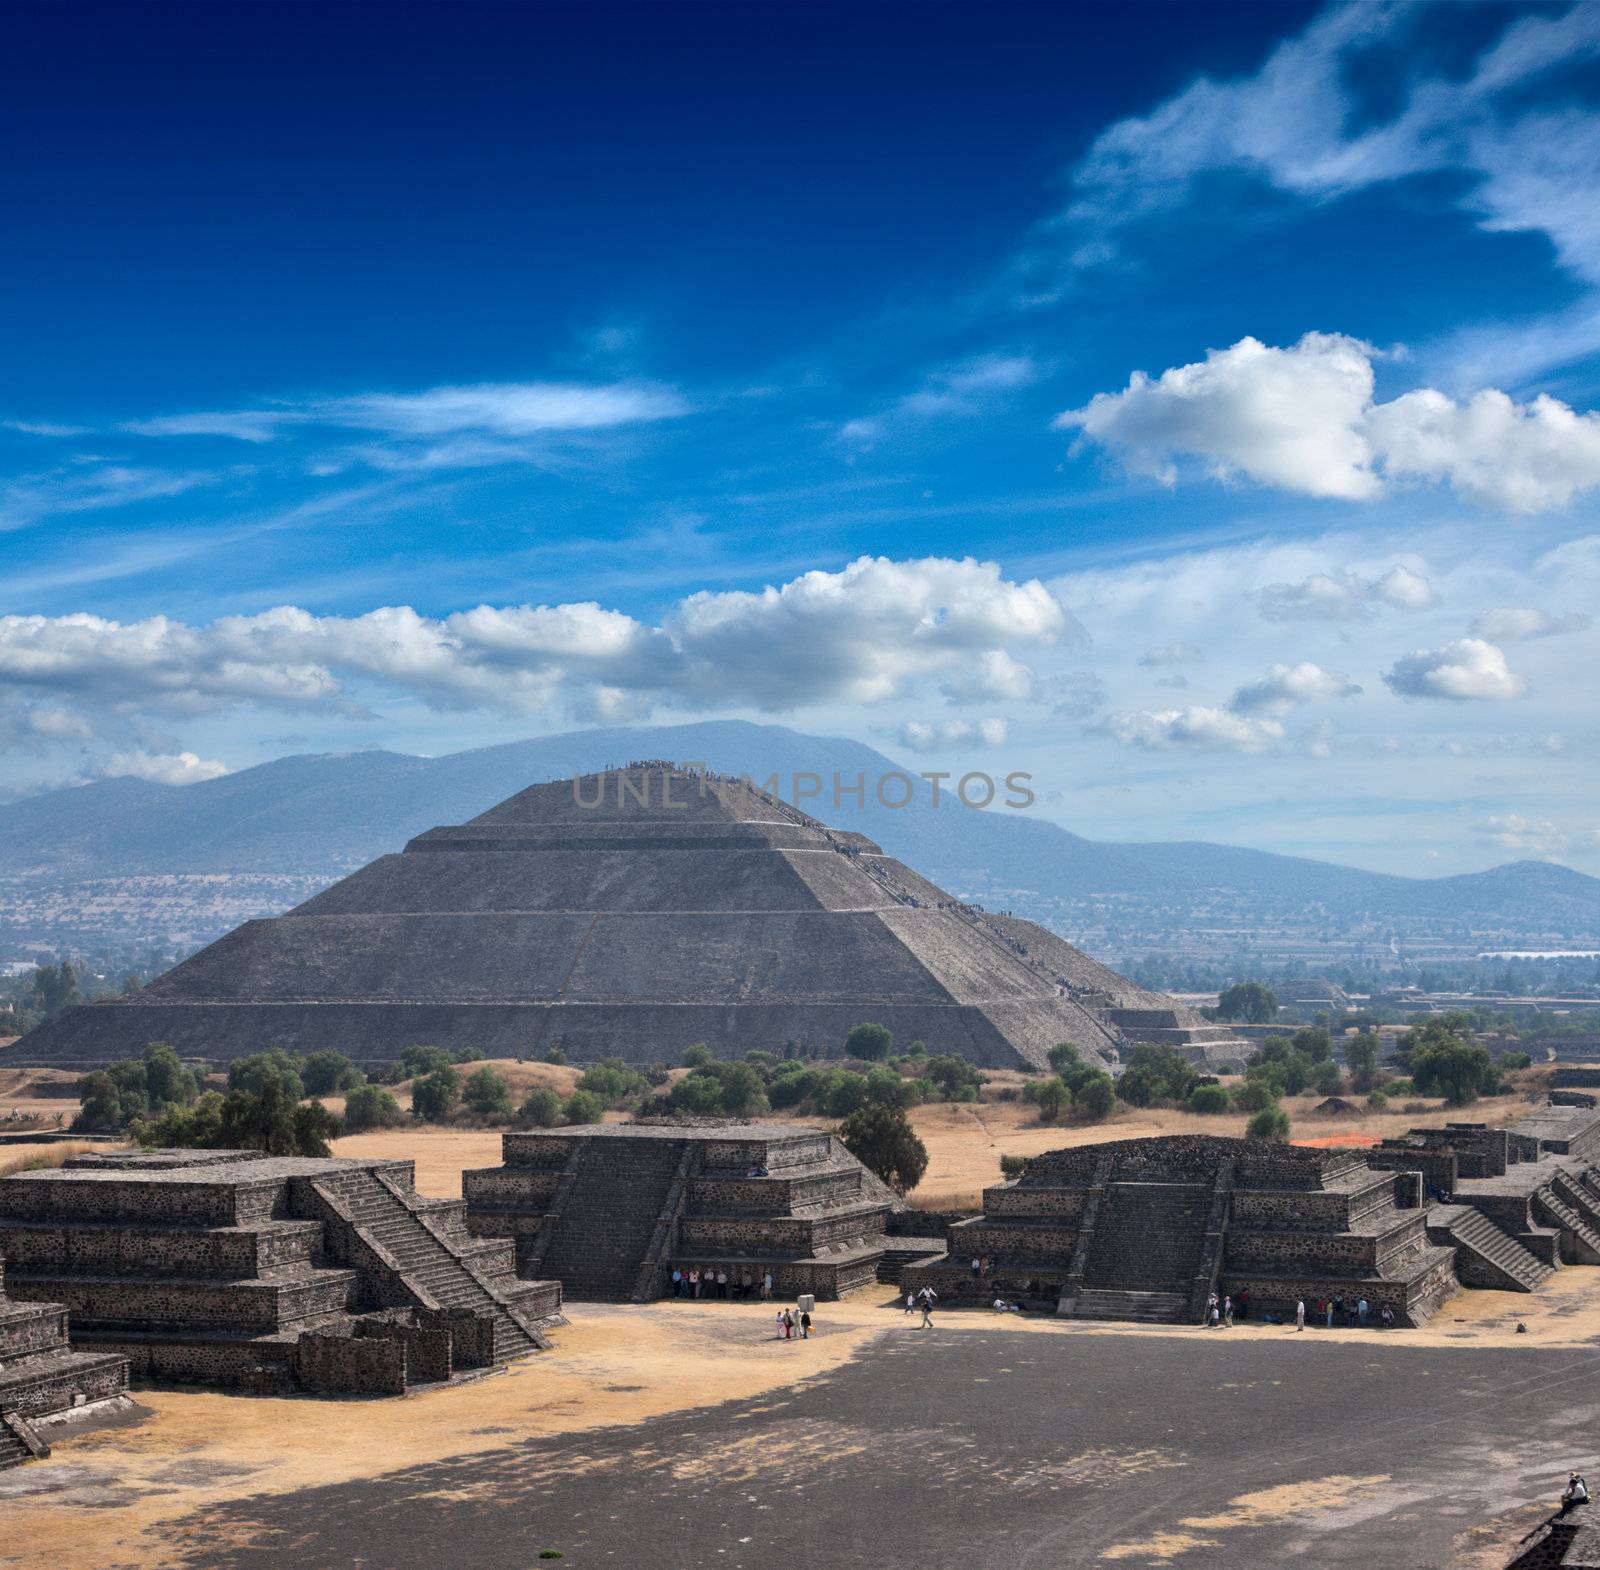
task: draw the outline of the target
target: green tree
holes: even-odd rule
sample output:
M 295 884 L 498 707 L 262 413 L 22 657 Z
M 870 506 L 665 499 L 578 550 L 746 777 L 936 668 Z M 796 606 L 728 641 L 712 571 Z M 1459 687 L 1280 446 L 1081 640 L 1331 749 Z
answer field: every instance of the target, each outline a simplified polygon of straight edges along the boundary
M 486 1064 L 469 1074 L 462 1085 L 462 1099 L 469 1110 L 481 1117 L 508 1116 L 513 1109 L 509 1085 L 501 1075 Z
M 1193 1067 L 1173 1049 L 1161 1044 L 1145 1044 L 1135 1048 L 1122 1075 L 1116 1082 L 1117 1095 L 1129 1105 L 1147 1107 L 1160 1100 L 1185 1100 L 1196 1075 Z
M 1230 1100 L 1228 1090 L 1220 1084 L 1212 1083 L 1198 1085 L 1191 1091 L 1188 1103 L 1189 1110 L 1196 1113 L 1209 1115 L 1225 1113 L 1229 1110 Z
M 1332 1039 L 1329 1030 L 1322 1026 L 1305 1026 L 1297 1030 L 1291 1039 L 1291 1047 L 1314 1063 L 1330 1059 L 1332 1051 Z
M 969 1102 L 978 1100 L 981 1081 L 976 1067 L 967 1060 L 950 1054 L 938 1054 L 928 1060 L 925 1076 L 934 1083 L 943 1099 L 958 1102 Z
M 847 1117 L 862 1107 L 866 1102 L 868 1083 L 865 1076 L 850 1070 L 839 1070 L 828 1075 L 825 1088 L 819 1087 L 819 1110 L 829 1117 Z
M 669 1093 L 668 1100 L 675 1111 L 693 1116 L 717 1116 L 723 1111 L 722 1085 L 715 1077 L 707 1073 L 695 1072 L 680 1080 Z
M 1274 1104 L 1257 1111 L 1246 1126 L 1246 1138 L 1261 1140 L 1286 1140 L 1290 1131 L 1290 1120 L 1287 1113 Z
M 1511 1072 L 1528 1068 L 1531 1063 L 1531 1058 L 1529 1053 L 1522 1051 L 1506 1051 L 1501 1053 L 1498 1059 L 1497 1066 L 1501 1071 Z
M 1054 1122 L 1072 1103 L 1072 1093 L 1058 1076 L 1046 1080 L 1030 1084 L 1027 1088 L 1030 1098 L 1037 1105 L 1041 1121 Z
M 849 1058 L 870 1062 L 883 1061 L 889 1057 L 893 1044 L 892 1033 L 883 1025 L 869 1022 L 857 1024 L 849 1031 L 845 1043 L 846 1054 Z
M 366 1082 L 351 1089 L 346 1098 L 344 1119 L 346 1126 L 351 1131 L 399 1126 L 404 1120 L 404 1115 L 394 1095 L 387 1088 Z
M 568 1058 L 564 1049 L 558 1045 L 550 1047 L 545 1055 L 545 1061 L 549 1064 L 557 1066 L 563 1066 L 567 1064 Z
M 362 1084 L 365 1076 L 346 1056 L 334 1050 L 321 1050 L 308 1055 L 301 1066 L 300 1075 L 305 1093 L 312 1096 L 335 1095 L 347 1092 Z
M 454 1060 L 450 1053 L 436 1046 L 421 1044 L 413 1044 L 402 1051 L 396 1066 L 396 1080 L 419 1079 L 453 1066 Z
M 1441 1095 L 1449 1106 L 1469 1105 L 1479 1094 L 1492 1093 L 1497 1089 L 1497 1077 L 1492 1059 L 1485 1048 L 1465 1041 L 1452 1032 L 1428 1039 L 1413 1049 L 1411 1079 L 1418 1093 Z
M 412 1087 L 412 1110 L 416 1118 L 423 1121 L 440 1122 L 447 1120 L 455 1108 L 460 1093 L 460 1080 L 458 1072 L 453 1066 L 446 1065 L 414 1081 Z
M 568 1099 L 563 1109 L 564 1116 L 571 1125 L 587 1125 L 599 1123 L 605 1110 L 598 1098 L 587 1092 L 576 1091 Z
M 79 1079 L 77 1086 L 80 1108 L 72 1123 L 72 1130 L 76 1132 L 112 1132 L 122 1127 L 125 1120 L 119 1087 L 107 1071 L 95 1071 Z
M 1366 1103 L 1369 1109 L 1376 1112 L 1386 1111 L 1390 1103 L 1387 1095 L 1380 1089 L 1375 1088 L 1368 1093 Z
M 143 1064 L 146 1098 L 151 1108 L 158 1111 L 174 1105 L 185 1106 L 193 1102 L 198 1093 L 198 1085 L 194 1074 L 182 1065 L 173 1047 L 166 1043 L 146 1043 L 143 1054 Z
M 644 1094 L 648 1087 L 645 1077 L 620 1058 L 607 1058 L 589 1068 L 579 1079 L 577 1088 L 598 1096 L 605 1105 L 612 1107 L 620 1106 Z
M 47 1019 L 53 1019 L 69 1008 L 76 1006 L 84 1001 L 75 970 L 71 964 L 64 961 L 59 964 L 37 967 L 32 978 L 32 1000 L 34 1008 Z
M 683 1066 L 692 1069 L 709 1066 L 714 1060 L 714 1055 L 709 1047 L 702 1043 L 698 1043 L 686 1048 L 680 1060 Z
M 554 1091 L 546 1087 L 535 1087 L 528 1092 L 518 1113 L 518 1120 L 537 1128 L 553 1128 L 560 1120 L 562 1111 L 560 1099 Z
M 1230 1091 L 1230 1103 L 1235 1111 L 1256 1112 L 1277 1104 L 1271 1084 L 1259 1079 L 1248 1079 Z
M 267 1052 L 250 1055 L 233 1060 L 228 1067 L 227 1083 L 230 1092 L 241 1091 L 261 1095 L 269 1082 L 277 1082 L 283 1100 L 293 1103 L 300 1101 L 306 1093 L 300 1074 L 301 1060 L 275 1047 Z
M 1352 1088 L 1357 1091 L 1368 1091 L 1375 1085 L 1380 1048 L 1380 1037 L 1371 1029 L 1363 1029 L 1343 1042 L 1343 1053 L 1350 1075 Z
M 838 1129 L 839 1137 L 845 1148 L 865 1166 L 901 1194 L 908 1193 L 919 1184 L 928 1166 L 928 1149 L 912 1128 L 903 1109 L 869 1103 L 853 1112 Z
M 1311 1083 L 1317 1094 L 1330 1097 L 1340 1095 L 1344 1089 L 1343 1077 L 1337 1065 L 1330 1061 L 1324 1061 L 1317 1064 L 1313 1072 Z
M 1074 1085 L 1074 1109 L 1078 1115 L 1089 1121 L 1099 1121 L 1110 1115 L 1115 1105 L 1116 1093 L 1115 1083 L 1110 1075 L 1100 1070 L 1091 1070 Z
M 885 1105 L 905 1107 L 914 1104 L 916 1097 L 915 1082 L 906 1079 L 893 1069 L 882 1066 L 875 1066 L 868 1072 L 867 1079 L 868 1084 L 867 1095 L 869 1101 Z
M 1047 1055 L 1050 1066 L 1058 1074 L 1065 1074 L 1067 1070 L 1082 1062 L 1081 1054 L 1077 1046 L 1067 1041 L 1051 1047 Z
M 1259 982 L 1239 982 L 1220 993 L 1216 1014 L 1220 1020 L 1260 1024 L 1269 1023 L 1277 1013 L 1279 1005 L 1276 995 L 1270 988 Z

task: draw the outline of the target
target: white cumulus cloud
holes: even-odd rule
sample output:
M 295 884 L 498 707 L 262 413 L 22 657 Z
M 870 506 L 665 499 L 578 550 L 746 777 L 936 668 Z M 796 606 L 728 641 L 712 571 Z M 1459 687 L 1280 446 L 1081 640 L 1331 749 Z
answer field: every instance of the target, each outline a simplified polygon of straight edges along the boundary
M 89 777 L 102 779 L 131 777 L 165 785 L 185 785 L 221 777 L 229 772 L 225 763 L 202 759 L 193 752 L 185 751 L 170 755 L 131 753 L 112 754 L 96 759 L 90 767 Z
M 1197 458 L 1219 479 L 1237 478 L 1309 496 L 1366 502 L 1410 483 L 1444 484 L 1480 505 L 1512 513 L 1533 513 L 1559 508 L 1600 485 L 1600 415 L 1578 412 L 1545 394 L 1523 405 L 1490 388 L 1462 403 L 1426 387 L 1381 404 L 1374 399 L 1373 347 L 1347 335 L 1312 332 L 1288 348 L 1271 347 L 1250 336 L 1202 361 L 1166 370 L 1156 379 L 1136 370 L 1124 391 L 1098 394 L 1084 407 L 1063 413 L 1056 421 L 1117 453 L 1131 470 L 1176 484 L 1179 458 Z
M 1343 675 L 1329 671 L 1308 660 L 1293 665 L 1275 664 L 1261 678 L 1239 687 L 1229 701 L 1228 708 L 1236 714 L 1264 714 L 1282 716 L 1307 703 L 1358 696 L 1363 689 Z
M 1297 582 L 1272 582 L 1256 592 L 1254 598 L 1260 614 L 1270 621 L 1297 622 L 1308 620 L 1352 620 L 1370 617 L 1382 607 L 1414 610 L 1429 607 L 1435 597 L 1429 581 L 1399 563 L 1380 576 L 1371 579 L 1348 571 L 1315 573 Z
M 959 720 L 936 722 L 908 721 L 901 725 L 896 733 L 896 739 L 907 749 L 922 753 L 934 752 L 947 748 L 993 747 L 1003 745 L 1007 739 L 1008 725 L 1004 718 L 987 718 L 972 722 Z
M 1122 744 L 1149 750 L 1191 749 L 1204 751 L 1261 752 L 1284 740 L 1284 727 L 1275 720 L 1254 718 L 1213 707 L 1191 706 L 1180 709 L 1157 711 L 1130 711 L 1111 715 L 1104 728 Z
M 1510 670 L 1505 655 L 1496 645 L 1479 638 L 1465 638 L 1436 649 L 1418 650 L 1399 659 L 1383 678 L 1392 691 L 1403 697 L 1434 698 L 1458 701 L 1510 701 L 1521 697 L 1528 691 L 1526 682 Z

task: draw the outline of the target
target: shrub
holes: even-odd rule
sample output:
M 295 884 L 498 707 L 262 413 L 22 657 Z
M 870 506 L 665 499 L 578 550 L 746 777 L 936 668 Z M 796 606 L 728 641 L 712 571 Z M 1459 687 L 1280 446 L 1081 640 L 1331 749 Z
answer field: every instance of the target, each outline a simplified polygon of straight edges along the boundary
M 845 1041 L 846 1056 L 868 1062 L 882 1061 L 888 1058 L 892 1049 L 893 1037 L 888 1028 L 880 1024 L 867 1022 L 858 1024 L 849 1031 Z
M 578 1081 L 577 1089 L 596 1095 L 608 1106 L 618 1106 L 644 1093 L 648 1086 L 644 1076 L 620 1059 L 611 1058 L 604 1060 L 585 1071 Z
M 1230 1102 L 1235 1111 L 1258 1112 L 1274 1105 L 1276 1101 L 1270 1085 L 1258 1079 L 1248 1079 L 1241 1084 L 1234 1087 L 1230 1094 Z
M 797 1073 L 776 1075 L 768 1085 L 767 1094 L 770 1105 L 775 1108 L 791 1107 L 806 1099 L 812 1092 L 815 1077 L 809 1070 Z
M 1003 1177 L 1012 1180 L 1016 1180 L 1024 1174 L 1026 1167 L 1026 1158 L 1020 1155 L 1002 1154 L 999 1159 L 1000 1170 Z
M 545 1055 L 545 1061 L 549 1064 L 557 1066 L 565 1066 L 569 1060 L 563 1048 L 558 1045 L 550 1047 Z
M 1416 1088 L 1410 1078 L 1394 1078 L 1386 1082 L 1381 1087 L 1391 1099 L 1411 1096 L 1416 1093 Z
M 417 1118 L 426 1121 L 441 1122 L 446 1120 L 453 1111 L 459 1096 L 459 1076 L 455 1068 L 447 1064 L 414 1081 L 412 1089 L 412 1111 Z
M 949 1101 L 964 1102 L 977 1100 L 981 1084 L 980 1076 L 975 1066 L 965 1059 L 953 1055 L 941 1054 L 928 1059 L 926 1074 L 937 1088 L 941 1097 Z
M 1035 1093 L 1029 1098 L 1038 1106 L 1040 1119 L 1046 1122 L 1055 1121 L 1072 1102 L 1071 1093 L 1060 1078 L 1052 1078 L 1027 1087 Z
M 505 1078 L 485 1064 L 468 1075 L 462 1087 L 462 1098 L 466 1106 L 479 1117 L 507 1116 L 512 1110 L 510 1089 Z
M 1115 1081 L 1103 1071 L 1092 1070 L 1078 1081 L 1073 1094 L 1075 1113 L 1090 1121 L 1100 1121 L 1109 1115 L 1114 1108 L 1116 1097 Z
M 866 1167 L 902 1194 L 909 1192 L 921 1181 L 928 1164 L 928 1151 L 911 1126 L 903 1109 L 873 1104 L 861 1107 L 847 1118 L 838 1131 L 841 1142 Z
M 1229 987 L 1220 994 L 1216 1013 L 1218 1018 L 1227 1021 L 1242 1021 L 1255 1024 L 1269 1023 L 1278 1010 L 1278 1001 L 1271 989 L 1258 982 L 1242 982 Z
M 686 1048 L 681 1057 L 681 1065 L 691 1069 L 709 1066 L 714 1060 L 714 1056 L 709 1047 L 702 1043 L 698 1043 Z
M 332 1095 L 346 1092 L 362 1084 L 365 1077 L 359 1069 L 342 1054 L 336 1051 L 326 1050 L 309 1054 L 302 1063 L 300 1073 L 305 1093 L 312 1096 Z
M 600 1122 L 605 1109 L 598 1098 L 587 1092 L 575 1091 L 564 1104 L 563 1113 L 568 1123 L 586 1125 Z
M 819 1110 L 831 1117 L 849 1117 L 866 1103 L 868 1084 L 866 1076 L 847 1070 L 838 1070 L 828 1076 L 825 1087 L 819 1085 L 817 1095 Z
M 419 1079 L 443 1069 L 451 1068 L 454 1060 L 451 1054 L 436 1046 L 414 1044 L 403 1049 L 394 1069 L 395 1080 Z
M 679 1081 L 669 1093 L 669 1103 L 676 1111 L 699 1116 L 712 1116 L 720 1114 L 723 1109 L 722 1087 L 719 1081 L 710 1074 L 696 1072 Z
M 1508 1051 L 1500 1054 L 1496 1064 L 1499 1069 L 1509 1072 L 1528 1068 L 1531 1064 L 1530 1054 L 1522 1051 Z
M 1080 1050 L 1072 1043 L 1063 1042 L 1051 1047 L 1047 1055 L 1050 1066 L 1058 1075 L 1063 1074 L 1070 1067 L 1082 1061 Z
M 1190 1095 L 1188 1105 L 1190 1111 L 1201 1114 L 1210 1115 L 1225 1113 L 1229 1110 L 1230 1100 L 1228 1091 L 1221 1084 L 1203 1084 L 1195 1088 Z
M 867 1075 L 867 1100 L 882 1105 L 904 1107 L 914 1104 L 915 1095 L 912 1082 L 905 1079 L 893 1069 L 881 1066 L 871 1069 Z
M 1313 1063 L 1324 1061 L 1332 1055 L 1332 1040 L 1330 1032 L 1322 1026 L 1306 1026 L 1297 1030 L 1291 1039 L 1291 1049 L 1300 1052 Z
M 1343 1077 L 1337 1065 L 1330 1061 L 1321 1061 L 1313 1073 L 1311 1084 L 1318 1094 L 1325 1096 L 1337 1096 L 1344 1090 Z
M 1371 1111 L 1380 1112 L 1386 1110 L 1389 1105 L 1389 1100 L 1382 1090 L 1372 1089 L 1366 1099 L 1366 1105 Z
M 1260 1109 L 1250 1120 L 1246 1129 L 1246 1137 L 1259 1140 L 1286 1140 L 1290 1130 L 1290 1121 L 1287 1113 L 1274 1104 Z
M 79 1079 L 76 1089 L 82 1106 L 70 1125 L 73 1132 L 112 1132 L 122 1127 L 125 1121 L 119 1089 L 110 1074 L 104 1071 L 95 1071 Z
M 397 1126 L 403 1122 L 405 1116 L 391 1091 L 371 1083 L 358 1086 L 348 1093 L 345 1108 L 345 1125 L 352 1131 L 372 1128 Z
M 914 1059 L 922 1059 L 928 1057 L 928 1050 L 925 1043 L 919 1039 L 912 1041 L 907 1049 L 907 1056 Z
M 555 1091 L 546 1087 L 535 1087 L 528 1092 L 518 1112 L 518 1120 L 539 1128 L 555 1127 L 562 1115 L 561 1101 Z
M 260 1091 L 234 1090 L 225 1097 L 213 1091 L 199 1097 L 191 1108 L 170 1107 L 157 1119 L 135 1125 L 134 1134 L 140 1144 L 147 1147 L 176 1146 L 259 1150 L 269 1155 L 330 1156 L 330 1141 L 344 1131 L 340 1120 L 318 1102 L 292 1103 L 285 1095 L 278 1077 L 267 1075 Z
M 1117 1096 L 1129 1105 L 1147 1107 L 1162 1099 L 1180 1100 L 1186 1098 L 1195 1075 L 1191 1066 L 1169 1046 L 1147 1043 L 1135 1049 L 1124 1072 L 1115 1083 Z
M 1402 1107 L 1402 1111 L 1407 1114 L 1419 1114 L 1431 1110 L 1425 1102 L 1419 1101 L 1406 1101 Z

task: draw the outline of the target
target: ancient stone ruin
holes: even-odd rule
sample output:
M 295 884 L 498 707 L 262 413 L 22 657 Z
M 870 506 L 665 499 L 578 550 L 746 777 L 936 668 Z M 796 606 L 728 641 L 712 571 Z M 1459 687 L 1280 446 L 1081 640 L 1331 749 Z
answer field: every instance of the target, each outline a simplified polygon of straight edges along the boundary
M 407 1045 L 428 1044 L 524 1058 L 561 1045 L 572 1060 L 672 1061 L 697 1041 L 730 1058 L 755 1048 L 814 1055 L 836 1052 L 854 1024 L 880 1020 L 900 1039 L 992 1066 L 1044 1065 L 1049 1047 L 1070 1040 L 1095 1064 L 1110 1065 L 1137 1041 L 1165 1041 L 1199 1061 L 1249 1048 L 1171 999 L 1142 990 L 1038 926 L 961 903 L 858 834 L 838 831 L 745 783 L 644 763 L 610 774 L 536 785 L 462 826 L 432 829 L 281 917 L 247 923 L 131 996 L 76 1008 L 37 1028 L 8 1052 L 10 1063 L 83 1068 L 139 1054 L 152 1039 L 172 1043 L 183 1057 L 223 1060 L 273 1047 L 338 1050 L 368 1065 L 393 1061 Z
M 49 1446 L 41 1431 L 52 1417 L 124 1395 L 129 1383 L 129 1360 L 113 1353 L 75 1351 L 69 1346 L 67 1309 L 57 1302 L 16 1301 L 7 1295 L 5 1255 L 0 1251 L 0 1471 L 49 1454 Z
M 942 1298 L 1023 1300 L 1075 1317 L 1199 1322 L 1210 1294 L 1247 1296 L 1252 1310 L 1292 1317 L 1296 1301 L 1367 1301 L 1373 1323 L 1387 1306 L 1397 1325 L 1419 1325 L 1462 1286 L 1532 1292 L 1563 1264 L 1600 1265 L 1600 1113 L 1593 1108 L 1551 1103 L 1500 1129 L 1466 1122 L 1419 1130 L 1369 1149 L 1333 1150 L 1206 1136 L 1173 1136 L 1082 1146 L 1031 1158 L 1021 1179 L 985 1190 L 983 1215 L 951 1226 L 946 1256 L 907 1265 L 901 1279 L 914 1289 L 931 1284 Z M 992 1269 L 974 1277 L 971 1260 L 992 1260 Z
M 673 1269 L 724 1272 L 736 1287 L 772 1274 L 774 1295 L 833 1299 L 874 1281 L 885 1249 L 884 1224 L 896 1197 L 825 1131 L 774 1124 L 692 1126 L 645 1124 L 590 1126 L 503 1136 L 503 1166 L 465 1172 L 466 1222 L 474 1236 L 513 1241 L 521 1275 L 554 1275 L 569 1298 L 645 1302 L 667 1294 Z
M 10 1295 L 24 1303 L 64 1304 L 71 1313 L 73 1343 L 141 1376 L 261 1389 L 393 1395 L 490 1367 L 547 1345 L 545 1330 L 559 1320 L 560 1288 L 555 1282 L 518 1280 L 511 1245 L 472 1237 L 464 1229 L 462 1203 L 417 1196 L 410 1161 L 272 1158 L 245 1151 L 158 1151 L 73 1157 L 61 1169 L 26 1172 L 0 1179 L 0 1250 L 10 1257 Z
M 1375 1316 L 1387 1304 L 1401 1324 L 1421 1323 L 1455 1287 L 1449 1250 L 1429 1243 L 1415 1179 L 1370 1171 L 1356 1153 L 1212 1136 L 1166 1136 L 1065 1149 L 1030 1159 L 1021 1180 L 985 1190 L 983 1216 L 951 1227 L 949 1254 L 942 1260 L 908 1267 L 902 1278 L 914 1289 L 928 1283 L 944 1298 L 971 1296 L 1030 1300 L 1074 1317 L 1198 1323 L 1209 1295 L 1248 1292 L 1252 1313 L 1292 1311 L 1296 1298 L 1366 1297 Z M 993 1273 L 974 1279 L 970 1259 L 993 1259 Z

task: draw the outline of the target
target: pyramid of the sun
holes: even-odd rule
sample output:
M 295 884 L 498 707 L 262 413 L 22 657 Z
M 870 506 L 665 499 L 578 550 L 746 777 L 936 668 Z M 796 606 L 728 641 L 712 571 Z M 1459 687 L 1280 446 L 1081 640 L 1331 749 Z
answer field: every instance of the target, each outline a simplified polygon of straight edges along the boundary
M 987 1066 L 1042 1064 L 1051 1045 L 1071 1040 L 1092 1060 L 1113 1064 L 1131 1040 L 1167 1040 L 1196 1052 L 1228 1034 L 1161 996 L 1142 991 L 1038 926 L 965 906 L 858 834 L 834 830 L 748 783 L 682 772 L 664 764 L 635 764 L 606 774 L 533 786 L 462 826 L 434 828 L 279 918 L 249 922 L 159 978 L 137 995 L 73 1009 L 18 1042 L 7 1061 L 78 1067 L 137 1054 L 152 1039 L 172 1043 L 182 1055 L 221 1061 L 274 1046 L 302 1052 L 332 1047 L 363 1063 L 388 1062 L 413 1043 L 476 1049 L 490 1056 L 538 1056 L 559 1044 L 576 1063 L 613 1055 L 641 1064 L 674 1059 L 693 1042 L 729 1057 L 754 1049 L 835 1052 L 855 1023 L 881 1021 L 902 1044 L 916 1040 Z

